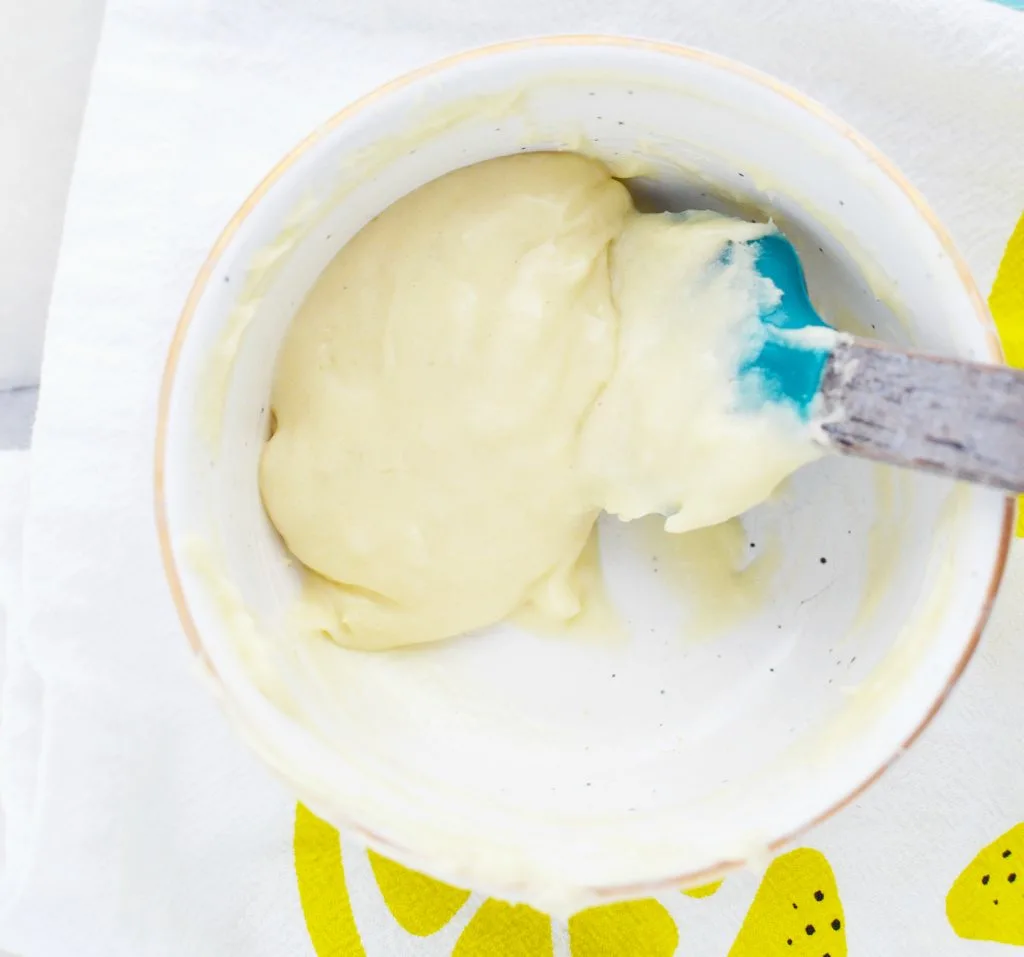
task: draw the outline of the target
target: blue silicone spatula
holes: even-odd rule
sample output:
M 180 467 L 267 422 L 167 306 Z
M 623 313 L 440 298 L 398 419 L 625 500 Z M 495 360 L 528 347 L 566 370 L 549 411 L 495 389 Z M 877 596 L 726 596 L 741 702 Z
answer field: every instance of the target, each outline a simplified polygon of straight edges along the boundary
M 814 329 L 829 329 L 812 305 L 800 260 L 792 244 L 779 232 L 751 241 L 758 273 L 772 281 L 782 295 L 777 303 L 760 314 L 767 335 L 759 350 L 739 370 L 740 377 L 755 383 L 762 401 L 791 403 L 809 424 L 815 440 L 831 450 L 1017 492 L 1024 492 L 1024 371 L 909 352 L 884 343 L 848 336 L 813 335 Z

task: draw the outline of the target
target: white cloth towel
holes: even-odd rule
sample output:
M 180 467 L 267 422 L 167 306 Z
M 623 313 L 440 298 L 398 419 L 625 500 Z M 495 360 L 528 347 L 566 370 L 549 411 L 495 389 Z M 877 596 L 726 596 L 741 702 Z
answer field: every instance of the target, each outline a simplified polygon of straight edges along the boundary
M 355 96 L 400 72 L 461 48 L 522 35 L 561 32 L 610 32 L 650 36 L 713 49 L 769 71 L 820 99 L 869 135 L 922 188 L 952 232 L 985 289 L 1024 203 L 1024 16 L 983 0 L 867 0 L 845 4 L 805 0 L 760 4 L 737 0 L 578 0 L 333 2 L 329 0 L 109 0 L 72 187 L 50 318 L 32 460 L 31 499 L 24 536 L 24 576 L 11 633 L 19 664 L 7 677 L 0 730 L 0 787 L 8 855 L 0 889 L 0 946 L 27 957 L 312 956 L 299 902 L 290 848 L 294 801 L 234 737 L 193 670 L 161 573 L 152 518 L 151 472 L 157 390 L 167 347 L 188 287 L 217 233 L 265 171 L 301 137 Z M 852 954 L 969 953 L 935 918 L 950 861 L 938 855 L 936 834 L 973 854 L 991 823 L 993 801 L 1024 801 L 1016 751 L 1015 780 L 975 755 L 976 735 L 1021 728 L 1019 680 L 1024 664 L 1005 632 L 1022 617 L 1021 600 L 1011 607 L 952 705 L 903 767 L 822 832 L 844 891 Z M 686 931 L 685 953 L 723 955 L 755 885 L 739 877 L 730 914 Z M 866 849 L 899 838 L 890 817 L 916 834 L 914 871 L 885 872 Z M 944 783 L 967 772 L 987 774 L 983 795 Z M 877 889 L 886 881 L 905 896 L 887 908 Z M 857 894 L 875 909 L 855 920 L 850 908 Z M 948 792 L 960 807 L 940 805 Z
M 20 869 L 24 856 L 27 832 L 20 828 L 13 833 L 6 825 L 8 814 L 17 822 L 26 820 L 33 800 L 35 759 L 39 751 L 39 730 L 40 704 L 37 685 L 25 661 L 23 646 L 17 631 L 20 608 L 23 524 L 28 503 L 30 457 L 27 451 L 0 451 L 0 829 L 0 873 Z

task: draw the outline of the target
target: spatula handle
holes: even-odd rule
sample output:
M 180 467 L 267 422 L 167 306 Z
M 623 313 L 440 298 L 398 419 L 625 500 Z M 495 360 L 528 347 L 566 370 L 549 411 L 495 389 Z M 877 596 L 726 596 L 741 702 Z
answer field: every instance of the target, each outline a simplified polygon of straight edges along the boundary
M 819 392 L 822 400 L 818 420 L 827 445 L 843 453 L 931 472 L 1020 493 L 1024 491 L 1024 371 L 897 350 L 880 343 L 855 339 L 838 344 L 828 359 Z

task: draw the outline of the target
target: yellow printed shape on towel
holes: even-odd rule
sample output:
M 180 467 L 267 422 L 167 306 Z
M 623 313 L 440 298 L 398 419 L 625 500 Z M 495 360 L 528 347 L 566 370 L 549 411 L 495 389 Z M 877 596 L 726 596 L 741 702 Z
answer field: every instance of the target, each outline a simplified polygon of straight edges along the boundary
M 452 957 L 553 957 L 552 932 L 550 918 L 525 905 L 513 905 L 489 898 L 480 908 L 460 936 L 453 951 Z
M 1007 363 L 1013 367 L 1024 368 L 1024 216 L 1022 216 L 1011 237 L 1004 253 L 989 299 L 989 306 L 999 333 Z M 1017 536 L 1024 536 L 1024 496 L 1018 501 Z
M 1015 826 L 980 851 L 954 882 L 946 898 L 947 917 L 955 933 L 962 938 L 1024 946 L 1024 823 Z
M 380 891 L 390 911 L 400 926 L 410 934 L 423 937 L 436 933 L 450 921 L 466 902 L 470 895 L 469 891 L 459 889 L 396 863 L 369 850 L 368 857 Z
M 652 898 L 588 908 L 572 916 L 568 923 L 571 957 L 672 957 L 678 945 L 679 935 L 674 921 L 666 909 Z
M 293 840 L 295 866 L 300 900 L 308 932 L 317 957 L 366 957 L 354 918 L 346 884 L 338 831 L 312 813 L 303 804 L 297 804 Z
M 683 890 L 683 894 L 692 898 L 700 899 L 714 895 L 722 885 L 723 880 L 714 882 L 689 889 Z
M 843 908 L 831 867 L 823 854 L 810 848 L 800 848 L 777 858 L 766 872 L 728 957 L 848 957 Z
M 307 928 L 317 957 L 368 957 L 376 957 L 373 940 L 361 940 L 347 884 L 338 831 L 300 804 L 296 810 L 294 841 L 296 875 Z M 647 899 L 590 908 L 571 917 L 567 925 L 571 957 L 673 957 L 680 937 L 673 917 L 659 902 Z M 408 934 L 408 945 L 394 955 L 420 953 L 418 939 L 437 933 L 469 902 L 470 893 L 423 875 L 371 852 L 366 853 L 382 899 L 399 926 Z M 553 957 L 554 947 L 551 918 L 529 907 L 488 899 L 480 905 L 456 941 L 451 957 Z M 701 897 L 713 894 L 719 884 L 694 889 Z

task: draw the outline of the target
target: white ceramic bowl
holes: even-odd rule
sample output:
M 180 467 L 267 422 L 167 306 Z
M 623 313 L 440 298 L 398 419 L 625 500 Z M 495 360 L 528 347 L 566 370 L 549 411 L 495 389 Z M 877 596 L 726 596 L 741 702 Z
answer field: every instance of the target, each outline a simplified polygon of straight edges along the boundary
M 261 509 L 256 477 L 275 356 L 290 318 L 323 267 L 356 231 L 390 203 L 432 178 L 469 163 L 525 149 L 580 149 L 657 175 L 637 186 L 661 205 L 769 208 L 802 250 L 814 297 L 827 316 L 939 353 L 999 362 L 999 348 L 987 310 L 944 230 L 899 172 L 855 132 L 804 96 L 753 70 L 706 53 L 637 40 L 574 36 L 518 42 L 464 54 L 402 78 L 339 113 L 277 166 L 227 226 L 196 281 L 173 341 L 160 404 L 156 480 L 158 523 L 170 586 L 186 633 L 238 727 L 313 809 L 384 854 L 451 881 L 557 910 L 709 880 L 782 844 L 851 800 L 909 745 L 936 711 L 975 647 L 996 591 L 1009 540 L 1013 508 L 1001 494 L 835 458 L 802 470 L 776 501 L 744 518 L 745 535 L 765 553 L 759 601 L 731 610 L 721 632 L 695 640 L 693 609 L 707 597 L 653 574 L 649 555 L 616 523 L 607 524 L 601 548 L 611 591 L 630 626 L 630 640 L 612 644 L 532 636 L 508 625 L 413 652 L 368 655 L 294 638 L 285 621 L 299 579 Z

